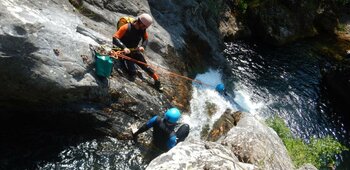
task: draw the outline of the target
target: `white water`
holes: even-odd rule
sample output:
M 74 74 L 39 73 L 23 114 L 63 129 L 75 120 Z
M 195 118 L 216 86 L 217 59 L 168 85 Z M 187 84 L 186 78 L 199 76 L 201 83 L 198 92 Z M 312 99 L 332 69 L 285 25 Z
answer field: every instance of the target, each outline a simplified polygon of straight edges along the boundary
M 195 79 L 212 86 L 206 86 L 195 83 L 193 85 L 193 91 L 192 98 L 190 102 L 190 114 L 182 116 L 182 122 L 189 124 L 191 129 L 190 134 L 188 138 L 200 139 L 200 134 L 203 128 L 203 127 L 207 126 L 211 129 L 214 123 L 226 110 L 226 109 L 230 109 L 234 111 L 238 111 L 238 110 L 250 113 L 256 115 L 257 110 L 263 105 L 259 103 L 255 103 L 251 101 L 251 96 L 246 90 L 242 89 L 235 89 L 231 94 L 235 94 L 233 98 L 232 95 L 224 96 L 218 93 L 215 89 L 216 85 L 223 83 L 222 76 L 219 70 L 214 70 L 210 69 L 209 71 L 203 74 L 198 74 Z M 214 108 L 215 114 L 214 112 L 211 116 L 208 108 Z

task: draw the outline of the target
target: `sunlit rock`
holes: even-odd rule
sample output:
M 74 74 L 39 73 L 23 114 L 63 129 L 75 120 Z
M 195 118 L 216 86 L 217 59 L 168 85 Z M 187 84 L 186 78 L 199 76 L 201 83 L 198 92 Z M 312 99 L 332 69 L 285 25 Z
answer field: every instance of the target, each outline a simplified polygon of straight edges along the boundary
M 181 143 L 174 148 L 158 157 L 151 162 L 146 169 L 148 170 L 159 169 L 215 169 L 240 170 L 252 170 L 256 167 L 253 165 L 239 162 L 236 156 L 228 149 L 218 143 L 197 141 L 190 141 Z
M 282 141 L 278 136 L 275 131 L 270 128 L 264 124 L 260 122 L 252 115 L 244 112 L 241 118 L 237 125 L 230 130 L 227 134 L 225 138 L 221 138 L 217 141 L 225 146 L 229 147 L 236 157 L 242 162 L 253 164 L 257 166 L 261 169 L 279 170 L 282 169 L 294 169 L 292 162 Z

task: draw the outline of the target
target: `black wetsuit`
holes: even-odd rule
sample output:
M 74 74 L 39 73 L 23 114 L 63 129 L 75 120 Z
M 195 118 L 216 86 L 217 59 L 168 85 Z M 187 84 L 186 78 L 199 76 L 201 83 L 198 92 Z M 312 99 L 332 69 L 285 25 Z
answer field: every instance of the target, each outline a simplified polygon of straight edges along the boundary
M 175 132 L 174 130 L 176 126 L 176 124 L 171 124 L 166 122 L 166 120 L 161 118 L 157 116 L 154 116 L 135 133 L 137 135 L 141 133 L 146 131 L 152 127 L 153 127 L 153 138 L 152 143 L 158 148 L 162 150 L 167 151 L 174 147 L 177 143 L 185 140 L 189 133 L 189 125 L 185 124 L 184 124 Z

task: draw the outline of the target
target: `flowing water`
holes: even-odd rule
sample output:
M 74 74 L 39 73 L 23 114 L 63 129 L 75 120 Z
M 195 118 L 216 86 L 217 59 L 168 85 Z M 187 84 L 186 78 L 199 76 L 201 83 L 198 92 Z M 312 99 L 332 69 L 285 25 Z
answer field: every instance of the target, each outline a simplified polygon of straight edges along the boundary
M 39 169 L 100 169 L 108 170 L 127 169 L 131 169 L 135 170 L 140 169 L 145 169 L 147 164 L 143 160 L 142 149 L 133 146 L 132 141 L 119 141 L 113 138 L 107 137 L 109 138 L 97 139 L 81 143 L 76 146 L 70 147 L 59 153 L 58 157 L 57 162 L 47 162 L 39 163 Z
M 268 117 L 273 115 L 277 115 L 283 118 L 287 123 L 295 135 L 305 139 L 312 137 L 322 137 L 328 135 L 334 136 L 343 142 L 348 144 L 349 134 L 341 119 L 334 114 L 326 96 L 322 91 L 321 78 L 320 70 L 322 69 L 323 59 L 315 54 L 310 47 L 308 48 L 306 44 L 294 44 L 284 48 L 276 49 L 263 48 L 244 43 L 228 43 L 225 51 L 230 67 L 230 71 L 227 75 L 227 82 L 229 82 L 231 92 L 240 91 L 249 95 L 249 98 L 261 106 L 257 113 L 262 117 Z
M 321 82 L 321 73 L 322 59 L 318 56 L 305 44 L 294 44 L 284 48 L 272 49 L 246 42 L 236 42 L 226 43 L 226 48 L 224 52 L 228 66 L 223 68 L 211 69 L 205 73 L 196 75 L 196 79 L 213 86 L 193 84 L 193 92 L 190 104 L 191 114 L 184 114 L 182 121 L 190 124 L 191 130 L 189 137 L 199 139 L 203 129 L 210 128 L 227 108 L 244 111 L 253 115 L 258 119 L 263 119 L 276 115 L 283 117 L 295 136 L 300 137 L 306 141 L 311 137 L 321 137 L 330 135 L 349 146 L 349 133 L 342 121 L 333 113 L 326 96 L 322 93 Z M 83 136 L 83 140 L 76 140 L 68 146 L 60 146 L 52 153 L 49 148 L 44 151 L 49 153 L 43 154 L 40 149 L 28 151 L 22 158 L 31 159 L 37 155 L 42 155 L 34 160 L 34 169 L 145 169 L 147 164 L 143 153 L 147 150 L 142 146 L 133 144 L 129 141 L 121 141 L 108 137 L 87 138 Z M 35 133 L 23 133 L 23 137 L 30 138 L 37 138 L 43 146 L 57 142 L 70 143 L 70 138 L 76 138 L 75 134 L 67 136 L 59 136 L 61 132 L 44 132 L 35 128 Z M 3 168 L 14 169 L 27 165 L 20 166 L 19 156 L 11 156 L 0 160 Z M 228 97 L 224 97 L 213 90 L 218 83 L 224 83 L 229 94 Z M 337 169 L 348 169 L 350 160 L 348 155 L 343 155 L 339 160 L 340 164 Z M 42 137 L 45 133 L 49 134 L 51 142 L 45 141 Z M 50 155 L 50 159 L 40 159 L 46 155 Z M 215 111 L 210 113 L 211 107 L 215 107 Z M 24 138 L 16 138 L 13 140 L 19 140 Z M 25 146 L 23 142 L 16 142 Z
M 209 87 L 194 85 L 193 98 L 191 102 L 191 114 L 184 119 L 189 123 L 195 132 L 192 132 L 190 137 L 200 138 L 200 131 L 207 126 L 211 127 L 215 121 L 224 112 L 226 108 L 248 112 L 253 115 L 258 119 L 264 119 L 276 115 L 284 119 L 294 135 L 307 141 L 312 137 L 323 137 L 329 135 L 335 138 L 345 145 L 350 146 L 349 142 L 349 131 L 344 124 L 342 119 L 334 113 L 326 96 L 322 90 L 320 69 L 321 71 L 325 61 L 314 52 L 305 44 L 294 44 L 287 47 L 273 49 L 256 45 L 251 43 L 238 41 L 236 42 L 226 43 L 226 48 L 224 52 L 228 65 L 229 69 L 225 68 L 218 70 L 210 70 L 206 73 L 196 76 L 197 79 L 214 87 Z M 342 156 L 338 157 L 338 164 L 337 169 L 350 169 L 350 164 L 349 153 L 345 152 Z M 214 91 L 215 84 L 224 83 L 231 98 L 226 99 Z M 218 108 L 214 114 L 210 115 L 202 113 L 208 113 L 208 103 L 214 103 Z

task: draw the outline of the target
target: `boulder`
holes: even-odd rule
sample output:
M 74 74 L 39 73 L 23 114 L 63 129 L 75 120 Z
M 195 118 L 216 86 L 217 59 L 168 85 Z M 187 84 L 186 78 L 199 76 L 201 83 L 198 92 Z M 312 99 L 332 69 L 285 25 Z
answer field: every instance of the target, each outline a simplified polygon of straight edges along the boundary
M 236 156 L 231 153 L 228 149 L 221 145 L 213 142 L 207 142 L 192 140 L 194 141 L 189 141 L 183 142 L 179 144 L 174 148 L 151 161 L 146 170 L 159 169 L 207 169 L 220 170 L 224 169 L 231 170 L 252 170 L 256 168 L 253 164 L 247 164 L 239 162 Z
M 253 164 L 261 169 L 279 170 L 280 169 L 294 169 L 292 161 L 282 141 L 276 133 L 276 132 L 264 124 L 260 122 L 252 115 L 248 113 L 243 113 L 241 118 L 237 125 L 230 130 L 227 134 L 225 138 L 221 138 L 217 141 L 230 149 L 233 154 L 234 153 L 240 162 L 248 163 Z

